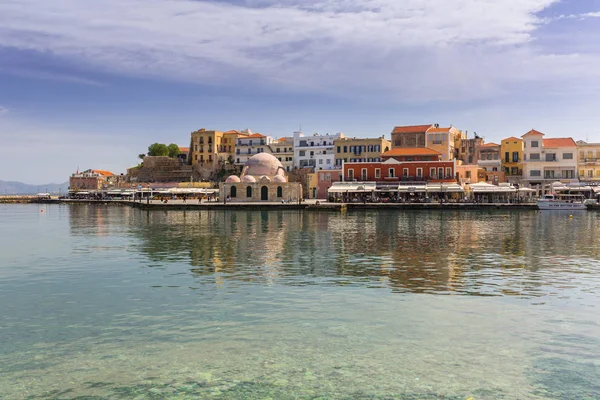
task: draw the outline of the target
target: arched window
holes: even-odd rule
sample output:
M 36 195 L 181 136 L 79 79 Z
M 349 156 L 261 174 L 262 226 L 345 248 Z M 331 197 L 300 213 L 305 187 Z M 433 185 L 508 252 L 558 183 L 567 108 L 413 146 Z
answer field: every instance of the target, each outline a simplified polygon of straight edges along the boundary
M 268 200 L 268 187 L 266 186 L 262 186 L 261 189 L 261 200 Z
M 278 186 L 277 189 L 277 197 L 279 198 L 283 197 L 283 188 L 280 186 Z
M 246 196 L 249 198 L 253 197 L 252 196 L 252 187 L 250 186 L 248 186 L 246 190 Z
M 231 186 L 230 193 L 230 197 L 233 198 L 237 197 L 237 190 L 236 186 Z

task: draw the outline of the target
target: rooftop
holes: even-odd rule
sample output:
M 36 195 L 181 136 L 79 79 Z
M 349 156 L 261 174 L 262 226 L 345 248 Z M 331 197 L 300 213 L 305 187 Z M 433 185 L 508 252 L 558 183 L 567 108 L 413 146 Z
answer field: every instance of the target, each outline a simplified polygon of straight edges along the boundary
M 181 153 L 189 153 L 189 149 L 190 151 L 189 147 L 183 147 L 179 146 L 179 149 Z
M 104 170 L 92 170 L 93 172 L 103 176 L 113 176 L 114 174 L 112 172 Z
M 482 148 L 487 148 L 500 146 L 501 145 L 492 142 L 490 143 L 483 144 L 479 147 Z
M 427 133 L 448 133 L 453 128 L 451 127 L 443 128 L 437 127 L 439 128 L 433 128 L 427 129 Z
M 424 133 L 429 129 L 434 126 L 433 124 L 430 124 L 426 125 L 404 126 L 397 126 L 393 128 L 392 134 L 401 133 Z
M 428 148 L 395 148 L 383 153 L 381 157 L 405 156 L 440 156 L 441 153 L 432 149 Z
M 544 135 L 544 134 L 540 132 L 533 129 L 531 130 L 525 134 L 521 136 L 524 137 L 530 135 Z
M 547 139 L 543 139 L 543 146 L 545 147 L 549 147 L 553 148 L 558 147 L 575 147 L 577 146 L 575 142 L 572 138 L 549 138 Z
M 515 140 L 523 140 L 521 139 L 513 136 L 511 137 L 507 137 L 509 138 L 502 139 L 502 141 Z

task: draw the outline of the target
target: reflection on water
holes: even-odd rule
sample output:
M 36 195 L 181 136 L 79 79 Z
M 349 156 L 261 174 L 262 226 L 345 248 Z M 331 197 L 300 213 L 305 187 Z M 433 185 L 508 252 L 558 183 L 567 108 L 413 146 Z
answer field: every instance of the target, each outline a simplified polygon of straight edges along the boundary
M 586 212 L 575 214 L 523 212 L 418 212 L 390 211 L 335 213 L 288 211 L 193 211 L 147 212 L 126 207 L 46 206 L 42 214 L 37 206 L 0 206 L 0 279 L 0 398 L 234 398 L 311 399 L 318 398 L 491 399 L 600 398 L 600 331 L 597 308 L 600 297 L 600 258 L 598 241 L 600 214 Z

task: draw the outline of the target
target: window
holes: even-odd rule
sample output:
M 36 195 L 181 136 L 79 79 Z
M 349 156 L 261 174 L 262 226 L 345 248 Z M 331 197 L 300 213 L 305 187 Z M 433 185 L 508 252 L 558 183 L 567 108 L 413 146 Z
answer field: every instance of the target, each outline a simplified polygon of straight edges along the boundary
M 531 170 L 530 173 L 530 177 L 541 177 L 541 171 L 539 170 Z
M 450 167 L 446 167 L 446 176 L 447 178 L 451 178 L 452 176 L 452 168 Z
M 327 159 L 326 162 L 327 164 L 331 164 L 331 159 Z
M 343 146 L 343 152 L 346 153 L 348 152 L 347 146 Z
M 588 176 L 589 178 L 593 178 L 593 170 L 588 170 Z
M 323 160 L 321 159 L 319 159 L 319 164 L 323 164 Z
M 353 180 L 354 178 L 354 169 L 348 169 L 348 178 L 349 180 Z
M 563 178 L 566 179 L 574 179 L 574 171 L 572 170 L 566 170 L 568 171 L 563 171 Z
M 430 168 L 430 178 L 432 178 L 436 177 L 436 168 Z
M 409 169 L 407 168 L 403 168 L 403 177 L 405 177 L 405 178 L 409 176 Z
M 511 175 L 519 175 L 518 167 L 512 167 L 511 170 Z
M 236 198 L 237 196 L 237 190 L 236 186 L 232 186 L 230 190 L 230 197 L 232 198 Z
M 314 151 L 310 151 L 310 156 L 313 157 L 314 155 Z
M 304 157 L 306 152 L 304 150 L 300 150 L 302 151 L 299 151 L 299 156 Z
M 579 159 L 580 158 L 582 160 L 586 159 L 585 158 L 585 153 L 584 151 L 580 151 Z
M 337 146 L 337 153 L 340 153 L 341 151 L 341 146 Z
M 376 179 L 380 179 L 381 175 L 381 171 L 380 168 L 376 168 L 375 171 L 375 177 Z
M 323 174 L 319 173 L 321 174 L 317 174 L 319 175 L 319 180 L 322 182 L 324 182 L 325 179 Z
M 196 162 L 198 159 L 198 155 L 196 154 L 194 157 Z
M 506 163 L 510 162 L 510 154 L 509 152 L 505 152 L 505 161 Z
M 531 141 L 531 147 L 539 147 L 539 141 Z
M 280 186 L 278 186 L 277 189 L 277 197 L 279 198 L 283 197 L 283 188 Z
M 555 177 L 555 171 L 553 170 L 548 170 L 544 171 L 544 178 L 547 179 L 554 179 Z
M 247 198 L 251 198 L 252 196 L 252 187 L 248 186 L 246 190 L 246 196 Z
M 563 159 L 566 160 L 568 159 L 571 160 L 573 159 L 573 153 L 563 153 Z
M 519 162 L 519 152 L 513 152 L 512 155 L 512 161 L 515 162 Z
M 390 177 L 394 177 L 395 176 L 395 172 L 394 168 L 389 168 L 388 172 L 388 176 Z
M 471 171 L 466 171 L 465 176 L 466 178 L 470 179 L 471 177 Z
M 443 178 L 444 168 L 440 168 L 442 167 L 438 168 L 438 176 L 440 179 Z
M 331 174 L 329 173 L 327 174 L 326 175 L 326 181 L 331 181 Z
M 421 168 L 417 168 L 416 171 L 416 175 L 418 178 L 422 178 L 423 176 L 423 169 Z
M 362 181 L 366 181 L 367 179 L 367 170 L 366 168 L 362 168 L 361 171 L 361 179 Z
M 534 153 L 530 154 L 530 160 L 540 160 L 540 154 L 538 153 Z

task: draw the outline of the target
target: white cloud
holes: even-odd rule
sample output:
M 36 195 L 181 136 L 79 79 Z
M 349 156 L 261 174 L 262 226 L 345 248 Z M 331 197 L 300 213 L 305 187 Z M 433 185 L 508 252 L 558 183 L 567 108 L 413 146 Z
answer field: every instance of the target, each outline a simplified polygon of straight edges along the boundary
M 9 110 L 1 105 L 0 106 L 0 116 L 1 116 L 5 115 L 9 113 Z
M 598 60 L 596 55 L 574 56 L 558 56 L 536 52 L 533 42 L 536 29 L 546 22 L 537 17 L 537 13 L 554 4 L 557 0 L 303 0 L 248 0 L 242 5 L 202 1 L 170 0 L 97 0 L 93 2 L 76 0 L 8 0 L 0 3 L 0 46 L 42 52 L 111 72 L 224 85 L 245 81 L 285 90 L 335 93 L 394 93 L 397 97 L 424 100 L 459 98 L 479 98 L 504 93 L 510 85 L 526 82 L 551 82 L 573 76 L 573 70 L 589 75 Z

